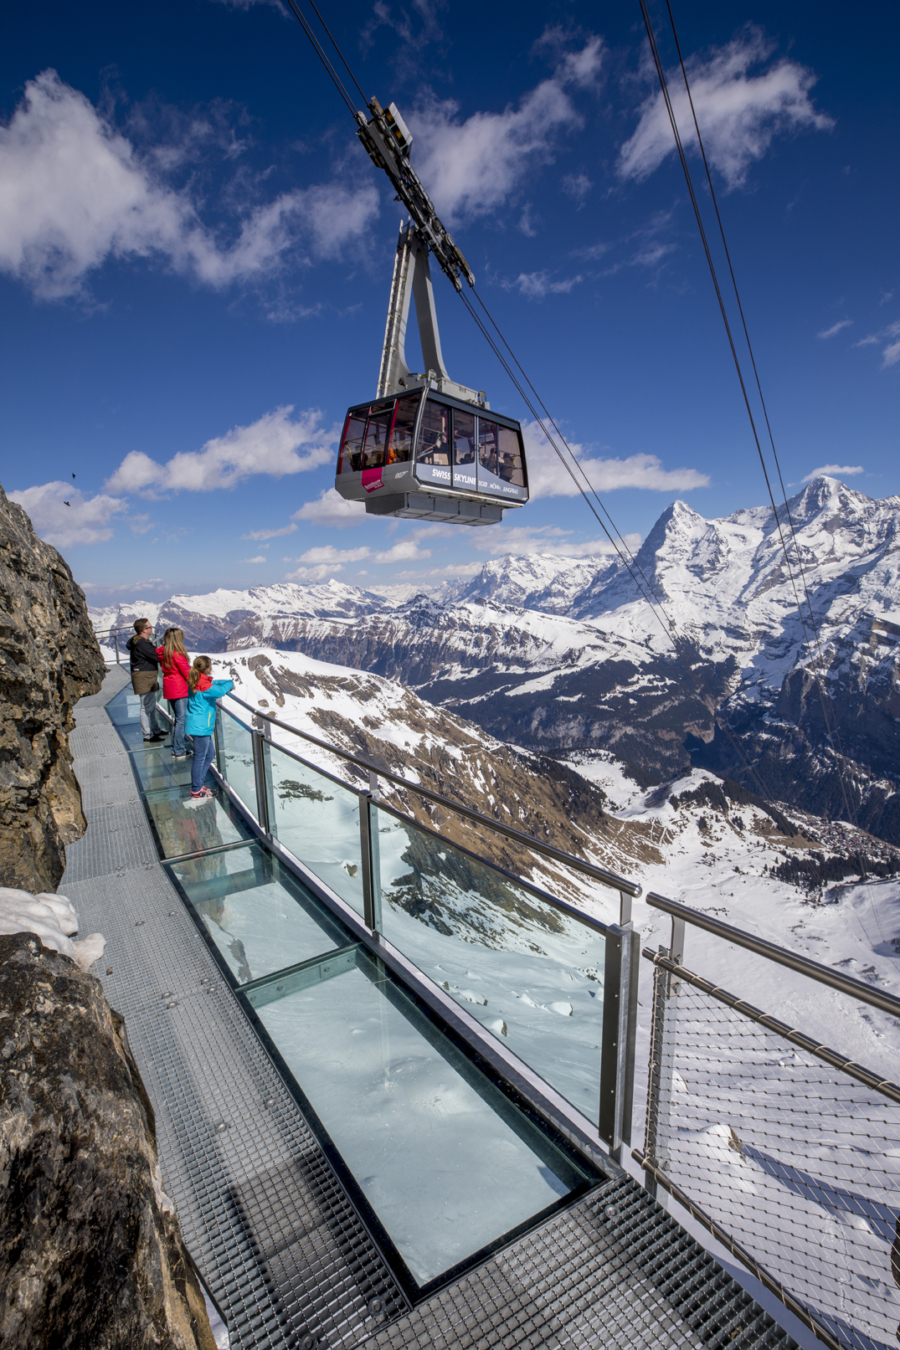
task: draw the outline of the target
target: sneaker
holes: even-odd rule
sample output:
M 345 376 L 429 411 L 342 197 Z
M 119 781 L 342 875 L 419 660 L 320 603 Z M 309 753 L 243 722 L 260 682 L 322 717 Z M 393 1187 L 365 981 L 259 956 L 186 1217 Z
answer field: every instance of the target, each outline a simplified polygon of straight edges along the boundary
M 211 789 L 207 787 L 200 787 L 202 788 L 195 792 L 192 789 L 190 796 L 190 800 L 196 800 L 207 799 L 215 796 L 215 792 Z
M 149 737 L 144 737 L 145 741 L 158 742 L 164 741 L 166 738 L 166 733 L 159 731 L 158 732 Z
M 173 761 L 184 761 L 188 757 L 186 753 L 178 754 L 173 753 L 172 758 Z

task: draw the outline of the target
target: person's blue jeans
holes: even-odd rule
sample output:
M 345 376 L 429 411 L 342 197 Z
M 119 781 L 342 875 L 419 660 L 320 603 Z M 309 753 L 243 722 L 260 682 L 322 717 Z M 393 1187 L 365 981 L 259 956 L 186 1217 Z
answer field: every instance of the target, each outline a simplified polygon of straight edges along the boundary
M 184 756 L 186 747 L 185 736 L 185 726 L 188 698 L 184 697 L 176 699 L 168 699 L 169 705 L 174 718 L 174 724 L 172 748 L 174 756 Z
M 191 792 L 198 792 L 203 785 L 215 753 L 214 739 L 213 735 L 201 736 L 194 735 L 193 740 L 193 754 L 191 778 Z

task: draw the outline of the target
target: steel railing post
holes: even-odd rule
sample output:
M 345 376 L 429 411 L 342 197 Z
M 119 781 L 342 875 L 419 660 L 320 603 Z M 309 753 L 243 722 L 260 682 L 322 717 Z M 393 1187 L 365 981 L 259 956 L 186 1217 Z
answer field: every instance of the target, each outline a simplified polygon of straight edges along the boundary
M 112 633 L 114 640 L 116 659 L 117 666 L 120 663 L 120 654 L 118 640 L 118 632 L 117 630 Z
M 654 973 L 644 1153 L 647 1161 L 660 1171 L 665 1171 L 669 1161 L 668 1144 L 670 1135 L 677 1006 L 674 1002 L 680 992 L 680 983 L 673 974 L 657 966 Z M 672 917 L 671 950 L 659 949 L 679 964 L 683 958 L 685 934 L 684 920 Z M 645 1187 L 652 1196 L 665 1204 L 665 1191 L 660 1192 L 655 1176 L 645 1170 Z
M 256 794 L 256 815 L 262 829 L 267 836 L 271 836 L 271 828 L 269 812 L 269 793 L 267 756 L 264 735 L 259 731 L 254 729 L 251 733 L 252 741 L 252 753 Z
M 601 1040 L 600 1087 L 598 1132 L 615 1162 L 620 1160 L 623 1143 L 630 1145 L 633 1092 L 638 978 L 639 937 L 628 920 L 625 924 L 611 925 L 605 940 L 604 983 Z
M 227 778 L 225 771 L 225 767 L 223 743 L 223 737 L 221 731 L 221 710 L 217 702 L 216 707 L 216 714 L 213 731 L 216 765 L 223 778 Z
M 364 911 L 364 922 L 374 932 L 381 932 L 382 925 L 379 832 L 377 803 L 379 799 L 377 774 L 369 772 L 369 792 L 359 794 L 360 816 L 360 831 Z

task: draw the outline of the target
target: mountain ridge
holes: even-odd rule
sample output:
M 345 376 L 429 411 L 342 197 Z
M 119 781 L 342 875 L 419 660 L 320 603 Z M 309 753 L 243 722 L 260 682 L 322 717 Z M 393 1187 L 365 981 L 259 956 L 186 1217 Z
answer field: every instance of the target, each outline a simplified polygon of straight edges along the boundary
M 601 554 L 589 559 L 511 555 L 487 562 L 478 575 L 431 595 L 392 597 L 333 582 L 324 587 L 274 587 L 202 597 L 175 597 L 157 608 L 158 621 L 181 624 L 191 645 L 235 649 L 268 646 L 387 676 L 478 723 L 487 733 L 535 752 L 563 755 L 578 749 L 601 749 L 634 766 L 636 773 L 661 782 L 692 765 L 726 775 L 752 789 L 820 814 L 855 821 L 894 842 L 900 842 L 900 548 L 900 498 L 875 499 L 822 475 L 797 493 L 777 515 L 768 507 L 744 508 L 721 519 L 707 520 L 681 501 L 664 509 L 636 556 L 680 640 L 677 654 L 655 609 L 640 595 L 624 563 Z M 785 565 L 782 536 L 803 562 L 803 572 Z

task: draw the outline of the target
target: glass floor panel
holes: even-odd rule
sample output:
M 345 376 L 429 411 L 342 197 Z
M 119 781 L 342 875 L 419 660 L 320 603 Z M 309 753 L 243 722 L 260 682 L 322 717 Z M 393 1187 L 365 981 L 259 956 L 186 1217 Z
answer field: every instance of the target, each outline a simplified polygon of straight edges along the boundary
M 575 1162 L 434 1023 L 377 959 L 358 946 L 354 952 L 321 960 L 331 974 L 316 978 L 315 962 L 283 981 L 288 992 L 273 1002 L 269 984 L 263 1000 L 246 996 L 419 1289 L 535 1220 L 537 1215 L 600 1179 L 585 1162 Z
M 190 788 L 186 786 L 159 789 L 145 792 L 145 801 L 163 858 L 203 852 L 224 845 L 254 838 L 252 830 L 221 791 L 214 797 L 195 802 L 189 800 Z
M 351 933 L 307 891 L 305 887 L 262 846 L 256 843 L 218 853 L 207 854 L 168 865 L 169 869 L 206 932 L 239 985 L 354 942 Z
M 170 743 L 158 743 L 149 745 L 142 745 L 131 752 L 132 764 L 143 792 L 176 787 L 188 791 L 190 787 L 191 771 L 191 757 L 183 761 L 173 762 Z

